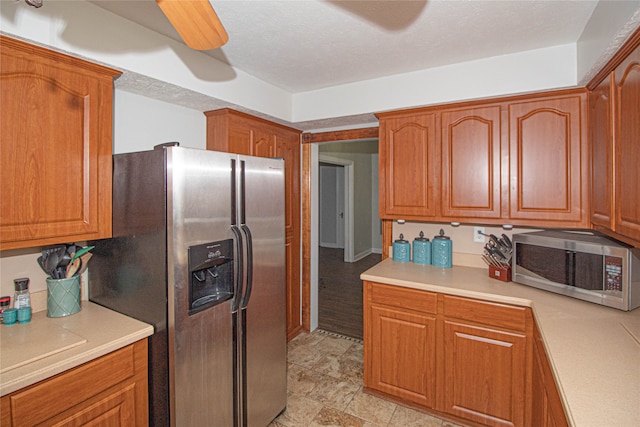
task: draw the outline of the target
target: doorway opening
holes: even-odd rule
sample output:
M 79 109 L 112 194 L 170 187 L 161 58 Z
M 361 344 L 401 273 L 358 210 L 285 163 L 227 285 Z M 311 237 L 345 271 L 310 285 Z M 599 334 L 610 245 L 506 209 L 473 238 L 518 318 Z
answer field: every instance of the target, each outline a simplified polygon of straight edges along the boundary
M 362 285 L 360 274 L 381 260 L 381 228 L 378 216 L 377 178 L 378 166 L 378 149 L 377 140 L 364 141 L 346 141 L 319 145 L 315 165 L 317 169 L 318 219 L 316 232 L 318 237 L 317 266 L 317 310 L 318 328 L 361 340 L 363 332 Z

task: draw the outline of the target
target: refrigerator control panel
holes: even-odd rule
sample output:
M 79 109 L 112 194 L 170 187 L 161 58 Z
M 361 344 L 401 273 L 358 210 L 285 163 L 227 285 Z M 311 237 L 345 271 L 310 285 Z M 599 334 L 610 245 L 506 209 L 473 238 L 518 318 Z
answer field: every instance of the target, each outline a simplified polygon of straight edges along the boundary
M 189 316 L 233 298 L 234 294 L 234 276 L 233 239 L 228 239 L 194 246 L 188 247 L 189 267 Z

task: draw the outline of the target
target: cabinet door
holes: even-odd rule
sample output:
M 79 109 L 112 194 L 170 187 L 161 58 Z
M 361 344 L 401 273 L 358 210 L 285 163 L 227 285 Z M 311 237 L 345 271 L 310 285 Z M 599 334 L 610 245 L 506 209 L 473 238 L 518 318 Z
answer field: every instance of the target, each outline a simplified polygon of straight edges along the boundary
M 271 158 L 276 156 L 276 145 L 274 132 L 267 129 L 261 126 L 254 126 L 251 130 L 251 139 L 252 155 L 262 157 L 266 157 Z
M 300 330 L 300 314 L 301 310 L 300 299 L 301 295 L 300 280 L 300 180 L 300 146 L 298 134 L 290 134 L 277 137 L 275 156 L 283 158 L 285 162 L 285 242 L 287 273 L 287 338 L 292 339 Z
M 523 426 L 525 421 L 526 357 L 526 335 L 445 321 L 444 326 L 444 373 L 443 408 L 437 408 L 443 411 L 466 419 L 491 426 Z
M 640 141 L 640 46 L 621 63 L 615 71 L 616 120 L 617 124 L 616 146 L 615 191 L 616 196 L 615 223 L 615 231 L 640 242 Z
M 501 214 L 501 183 L 500 179 L 501 145 L 500 106 L 443 112 L 441 116 L 442 192 L 441 214 L 446 217 L 499 218 Z
M 613 166 L 614 157 L 613 140 L 612 101 L 611 92 L 612 86 L 611 81 L 612 75 L 603 80 L 589 95 L 590 113 L 591 165 L 591 223 L 603 226 L 609 229 L 613 228 L 613 216 L 612 212 L 613 202 Z
M 2 115 L 0 122 L 0 184 L 2 188 L 2 203 L 0 207 L 0 242 L 2 249 L 7 249 L 111 237 L 112 141 L 112 109 L 113 77 L 118 72 L 3 37 L 0 41 L 0 108 Z
M 509 218 L 517 219 L 557 221 L 559 225 L 586 225 L 586 212 L 583 212 L 586 196 L 587 182 L 584 178 L 587 167 L 587 154 L 583 147 L 583 126 L 582 113 L 584 100 L 584 96 L 576 95 L 509 104 L 508 109 L 509 118 L 510 170 Z
M 534 331 L 534 337 L 532 393 L 532 425 L 543 427 L 567 427 L 568 423 L 564 411 L 562 403 L 544 348 L 540 334 L 536 327 Z
M 144 339 L 48 379 L 13 393 L 3 396 L 0 400 L 2 426 L 24 427 L 39 426 L 77 426 L 81 425 L 104 426 L 147 426 L 149 422 L 148 375 L 148 342 Z
M 57 422 L 50 424 L 56 427 L 77 427 L 81 426 L 102 427 L 119 427 L 132 426 L 136 425 L 135 414 L 135 400 L 134 385 L 133 384 L 122 390 L 118 390 L 111 395 L 103 398 L 97 401 L 89 406 L 70 415 Z M 54 421 L 49 419 L 48 423 Z
M 247 155 L 252 155 L 252 146 L 251 141 L 253 137 L 251 129 L 239 126 L 235 126 L 232 124 L 228 129 L 228 137 L 225 135 L 223 139 L 224 149 L 220 148 L 214 148 L 209 146 L 209 141 L 208 139 L 207 149 L 214 149 L 220 151 L 227 151 L 238 154 Z
M 428 407 L 434 407 L 436 373 L 435 350 L 436 334 L 435 329 L 436 319 L 432 317 L 389 307 L 372 306 L 369 313 L 371 337 L 365 338 L 365 343 L 369 346 L 365 363 L 368 371 L 365 375 L 365 386 Z
M 436 180 L 439 175 L 436 170 L 435 114 L 420 114 L 413 116 L 392 117 L 380 119 L 380 163 L 379 182 L 380 214 L 381 218 L 390 218 L 433 217 L 436 213 L 436 207 L 435 190 L 437 186 Z

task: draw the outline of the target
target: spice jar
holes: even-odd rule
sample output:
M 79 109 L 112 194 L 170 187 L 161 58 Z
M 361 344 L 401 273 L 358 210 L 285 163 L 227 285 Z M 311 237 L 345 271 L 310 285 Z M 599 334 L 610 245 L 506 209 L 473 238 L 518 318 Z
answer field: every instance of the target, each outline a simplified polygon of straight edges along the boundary
M 0 298 L 0 323 L 4 323 L 3 315 L 3 311 L 6 309 L 10 308 L 10 300 L 11 300 L 10 296 L 3 296 L 1 297 Z
M 29 289 L 28 291 L 29 278 L 20 278 L 18 279 L 14 279 L 15 294 L 14 295 L 14 308 L 18 309 L 24 307 L 31 307 Z

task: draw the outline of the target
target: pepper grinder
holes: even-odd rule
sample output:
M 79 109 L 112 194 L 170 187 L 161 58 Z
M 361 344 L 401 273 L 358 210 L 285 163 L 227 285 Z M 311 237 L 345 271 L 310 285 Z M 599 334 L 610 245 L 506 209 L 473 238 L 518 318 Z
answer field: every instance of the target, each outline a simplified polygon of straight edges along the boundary
M 424 234 L 421 230 L 418 238 L 417 236 L 413 241 L 413 257 L 412 262 L 418 264 L 427 265 L 431 264 L 431 243 L 428 238 L 424 238 Z
M 409 242 L 405 240 L 403 234 L 400 234 L 399 239 L 394 241 L 392 246 L 393 250 L 393 261 L 402 262 L 410 262 L 410 256 L 411 248 Z
M 432 264 L 437 267 L 446 268 L 452 268 L 452 242 L 450 237 L 444 235 L 444 231 L 442 228 L 439 235 L 434 237 L 432 243 Z

